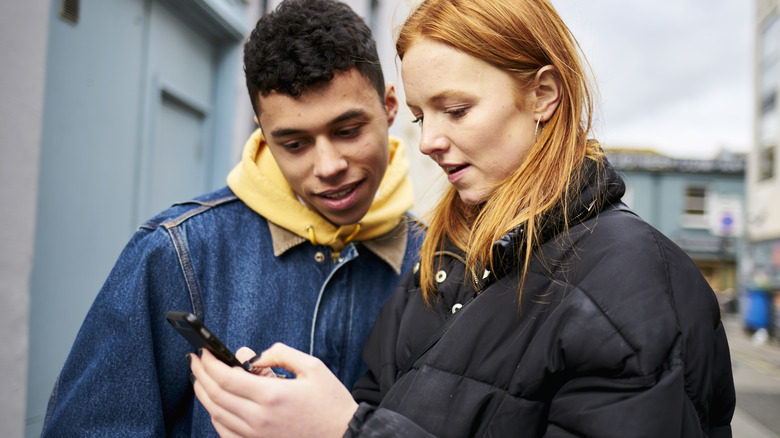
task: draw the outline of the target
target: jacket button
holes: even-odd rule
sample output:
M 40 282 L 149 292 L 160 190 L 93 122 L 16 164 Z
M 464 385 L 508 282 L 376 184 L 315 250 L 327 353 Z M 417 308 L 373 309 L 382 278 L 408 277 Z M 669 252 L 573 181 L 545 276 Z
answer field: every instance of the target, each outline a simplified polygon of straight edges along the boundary
M 462 308 L 464 306 L 460 303 L 457 303 L 453 305 L 451 310 L 452 314 L 454 314 Z
M 322 263 L 325 259 L 325 255 L 321 252 L 319 251 L 317 252 L 316 252 L 314 256 L 314 260 L 318 263 Z
M 414 273 L 417 273 L 419 271 L 420 267 L 420 262 L 416 262 L 413 268 Z
M 441 270 L 437 272 L 435 279 L 437 283 L 441 283 L 445 281 L 447 277 L 447 273 L 443 270 Z

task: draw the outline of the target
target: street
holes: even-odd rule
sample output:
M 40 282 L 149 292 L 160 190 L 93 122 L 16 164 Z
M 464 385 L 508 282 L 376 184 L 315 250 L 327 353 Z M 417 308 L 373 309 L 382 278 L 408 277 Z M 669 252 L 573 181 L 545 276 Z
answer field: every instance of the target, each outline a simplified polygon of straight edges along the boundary
M 737 408 L 732 423 L 733 437 L 738 438 L 780 438 L 780 341 L 771 338 L 760 343 L 760 338 L 746 331 L 740 314 L 724 314 L 724 320 L 730 347 L 737 399 Z

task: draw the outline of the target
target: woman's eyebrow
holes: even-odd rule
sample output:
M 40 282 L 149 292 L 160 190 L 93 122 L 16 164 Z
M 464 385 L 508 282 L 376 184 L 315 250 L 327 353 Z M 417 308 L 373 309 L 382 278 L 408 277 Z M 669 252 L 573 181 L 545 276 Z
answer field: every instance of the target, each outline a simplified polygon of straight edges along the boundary
M 469 93 L 465 92 L 461 90 L 450 89 L 441 91 L 432 96 L 428 97 L 424 102 L 431 104 L 436 104 L 449 99 L 458 97 L 460 98 L 469 96 Z M 411 107 L 416 105 L 408 100 L 407 100 L 406 104 Z

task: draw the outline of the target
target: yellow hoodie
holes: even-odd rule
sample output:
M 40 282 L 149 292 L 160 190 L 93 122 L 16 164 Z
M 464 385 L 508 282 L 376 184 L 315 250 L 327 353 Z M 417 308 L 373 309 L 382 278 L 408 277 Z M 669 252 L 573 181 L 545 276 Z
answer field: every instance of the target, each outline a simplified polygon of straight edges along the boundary
M 390 161 L 371 207 L 360 223 L 337 227 L 301 202 L 286 180 L 266 145 L 260 129 L 256 129 L 245 144 L 241 161 L 228 175 L 227 184 L 239 199 L 270 222 L 316 244 L 328 245 L 338 254 L 350 241 L 364 241 L 384 235 L 394 229 L 413 203 L 413 192 L 409 173 L 409 165 L 403 145 L 399 139 L 390 136 Z

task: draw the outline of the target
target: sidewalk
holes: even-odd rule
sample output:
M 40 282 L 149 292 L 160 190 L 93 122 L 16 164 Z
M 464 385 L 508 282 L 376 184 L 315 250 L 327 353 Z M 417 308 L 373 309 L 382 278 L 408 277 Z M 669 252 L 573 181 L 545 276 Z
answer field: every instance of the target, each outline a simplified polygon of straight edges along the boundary
M 729 342 L 732 359 L 732 365 L 737 396 L 737 406 L 732 423 L 733 436 L 737 438 L 780 438 L 780 342 L 775 339 L 763 340 L 744 330 L 741 314 L 725 314 L 723 319 Z
M 732 421 L 732 434 L 734 438 L 778 438 L 780 436 L 774 433 L 765 427 L 748 414 L 744 413 L 741 409 L 737 408 Z

